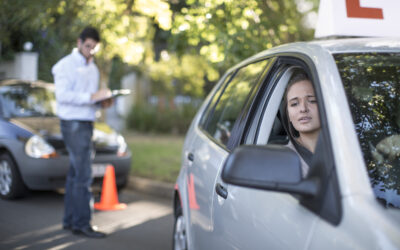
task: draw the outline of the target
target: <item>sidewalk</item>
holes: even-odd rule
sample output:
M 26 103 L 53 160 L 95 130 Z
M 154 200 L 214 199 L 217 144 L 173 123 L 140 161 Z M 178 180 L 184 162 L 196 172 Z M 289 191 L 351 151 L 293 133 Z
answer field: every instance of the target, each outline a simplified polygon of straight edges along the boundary
M 130 176 L 126 189 L 130 189 L 144 193 L 153 195 L 161 197 L 173 199 L 174 188 L 174 184 L 172 183 L 167 183 L 140 177 Z

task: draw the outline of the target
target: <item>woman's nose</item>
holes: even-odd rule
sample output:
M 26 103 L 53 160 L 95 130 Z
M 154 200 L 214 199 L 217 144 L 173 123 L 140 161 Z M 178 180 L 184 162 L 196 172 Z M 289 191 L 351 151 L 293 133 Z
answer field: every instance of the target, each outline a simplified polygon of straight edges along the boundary
M 308 106 L 306 101 L 302 101 L 304 102 L 301 102 L 301 106 L 299 107 L 301 107 L 300 112 L 308 112 L 309 110 L 308 111 Z

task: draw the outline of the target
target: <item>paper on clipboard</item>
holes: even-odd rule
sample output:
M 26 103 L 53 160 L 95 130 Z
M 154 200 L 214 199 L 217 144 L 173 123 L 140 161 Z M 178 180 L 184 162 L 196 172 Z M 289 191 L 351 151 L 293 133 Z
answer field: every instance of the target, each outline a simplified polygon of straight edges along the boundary
M 97 104 L 107 100 L 115 98 L 119 96 L 123 96 L 131 94 L 131 90 L 129 89 L 120 89 L 116 90 L 112 90 L 111 92 L 111 96 L 108 97 L 100 100 L 97 100 L 96 103 Z

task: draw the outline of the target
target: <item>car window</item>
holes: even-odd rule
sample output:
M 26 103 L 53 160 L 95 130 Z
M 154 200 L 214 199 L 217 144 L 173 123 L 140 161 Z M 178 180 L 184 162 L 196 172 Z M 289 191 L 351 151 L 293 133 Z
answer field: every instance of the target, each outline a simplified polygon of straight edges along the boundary
M 361 147 L 372 186 L 376 196 L 386 206 L 400 208 L 400 90 L 400 53 L 374 53 L 372 54 L 338 54 L 334 56 L 342 79 L 352 114 L 355 127 Z
M 301 157 L 303 178 L 308 174 L 313 157 L 312 149 L 306 147 L 307 145 L 301 143 L 301 136 L 294 126 L 297 126 L 308 133 L 303 133 L 303 137 L 307 137 L 310 133 L 309 129 L 315 126 L 315 131 L 319 131 L 320 127 L 318 109 L 311 109 L 312 105 L 317 106 L 309 101 L 310 97 L 307 97 L 307 104 L 300 104 L 300 99 L 304 100 L 304 92 L 294 94 L 295 100 L 290 101 L 297 104 L 296 105 L 295 117 L 307 116 L 308 121 L 307 126 L 302 124 L 305 122 L 290 122 L 289 124 L 288 110 L 284 95 L 287 93 L 288 83 L 291 82 L 292 86 L 299 84 L 304 87 L 298 88 L 297 92 L 305 88 L 302 83 L 306 81 L 314 93 L 312 80 L 308 76 L 305 70 L 297 66 L 286 66 L 282 75 L 275 87 L 268 100 L 268 104 L 263 117 L 260 130 L 258 137 L 257 144 L 272 144 L 285 145 L 295 151 Z M 310 90 L 305 92 L 310 95 Z M 292 80 L 293 77 L 299 79 Z M 319 121 L 314 123 L 313 120 Z M 304 105 L 306 105 L 306 112 Z M 315 93 L 313 98 L 315 98 Z
M 205 111 L 204 112 L 200 122 L 200 126 L 205 127 L 205 124 L 212 114 L 214 108 L 216 103 L 222 92 L 231 78 L 233 73 L 229 73 L 223 80 L 223 82 L 210 101 Z
M 256 142 L 256 144 L 287 144 L 289 140 L 280 118 L 280 111 L 279 113 L 280 106 L 283 100 L 283 96 L 288 82 L 289 81 L 295 67 L 286 67 L 282 69 L 283 73 L 280 77 L 278 82 L 275 85 L 275 87 L 269 97 L 266 94 L 264 102 L 268 101 L 268 105 L 260 108 L 264 109 L 263 115 L 261 118 L 259 130 Z
M 32 87 L 28 85 L 14 85 L 12 86 L 5 86 L 0 89 L 0 93 L 1 97 L 3 113 L 6 117 L 20 117 L 43 116 L 55 116 L 55 112 L 56 106 L 55 96 L 54 92 L 42 87 Z
M 300 163 L 302 177 L 307 180 L 317 180 L 321 184 L 320 188 L 327 191 L 318 193 L 313 199 L 307 200 L 303 200 L 301 204 L 317 214 L 323 219 L 335 224 L 339 223 L 342 215 L 341 202 L 341 198 L 336 174 L 333 170 L 335 169 L 335 163 L 329 138 L 329 129 L 326 125 L 326 120 L 321 93 L 319 91 L 319 82 L 317 78 L 313 77 L 312 65 L 293 57 L 281 57 L 271 73 L 271 77 L 266 79 L 264 85 L 272 87 L 263 94 L 263 103 L 257 108 L 262 109 L 262 116 L 257 120 L 253 121 L 258 123 L 256 136 L 253 143 L 257 145 L 261 145 L 272 144 L 277 150 L 289 148 L 298 154 Z M 293 100 L 297 100 L 302 103 L 300 106 L 304 107 L 305 100 L 307 100 L 307 114 L 305 126 L 297 125 L 302 131 L 303 135 L 297 134 L 289 127 L 292 126 L 296 130 L 295 124 L 289 122 L 289 111 L 284 98 L 288 86 L 296 89 L 297 95 L 292 96 L 288 102 L 293 104 Z M 308 136 L 308 138 L 313 140 L 311 144 L 303 144 L 304 134 L 314 136 L 318 132 L 317 138 Z M 318 104 L 317 110 L 311 107 L 311 103 Z M 303 113 L 302 109 L 298 109 L 297 114 Z M 312 121 L 319 121 L 319 125 Z M 309 94 L 312 88 L 313 94 Z M 303 74 L 305 78 L 299 76 Z M 305 94 L 302 90 L 307 90 Z M 282 113 L 286 116 L 281 117 Z M 314 146 L 314 150 L 310 147 Z
M 213 137 L 219 142 L 224 145 L 226 145 L 231 135 L 232 130 L 236 120 L 240 114 L 252 89 L 255 86 L 260 75 L 267 64 L 268 60 L 264 60 L 246 66 L 238 70 L 238 71 L 228 85 L 223 91 L 222 95 L 220 95 L 213 111 L 203 128 Z

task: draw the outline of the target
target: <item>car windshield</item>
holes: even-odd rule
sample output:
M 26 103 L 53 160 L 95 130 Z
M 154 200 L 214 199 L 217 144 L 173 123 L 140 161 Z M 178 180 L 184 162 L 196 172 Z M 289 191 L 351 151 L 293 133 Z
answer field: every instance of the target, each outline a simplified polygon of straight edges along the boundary
M 349 103 L 355 125 L 356 130 L 363 153 L 371 183 L 376 196 L 386 207 L 393 207 L 400 208 L 400 53 L 370 53 L 366 54 L 338 54 L 334 56 L 342 79 Z
M 21 117 L 53 116 L 55 116 L 55 109 L 56 105 L 55 96 L 54 92 L 50 90 L 43 87 L 33 86 L 26 84 L 19 85 L 4 86 L 0 88 L 1 104 L 3 115 L 8 118 Z

